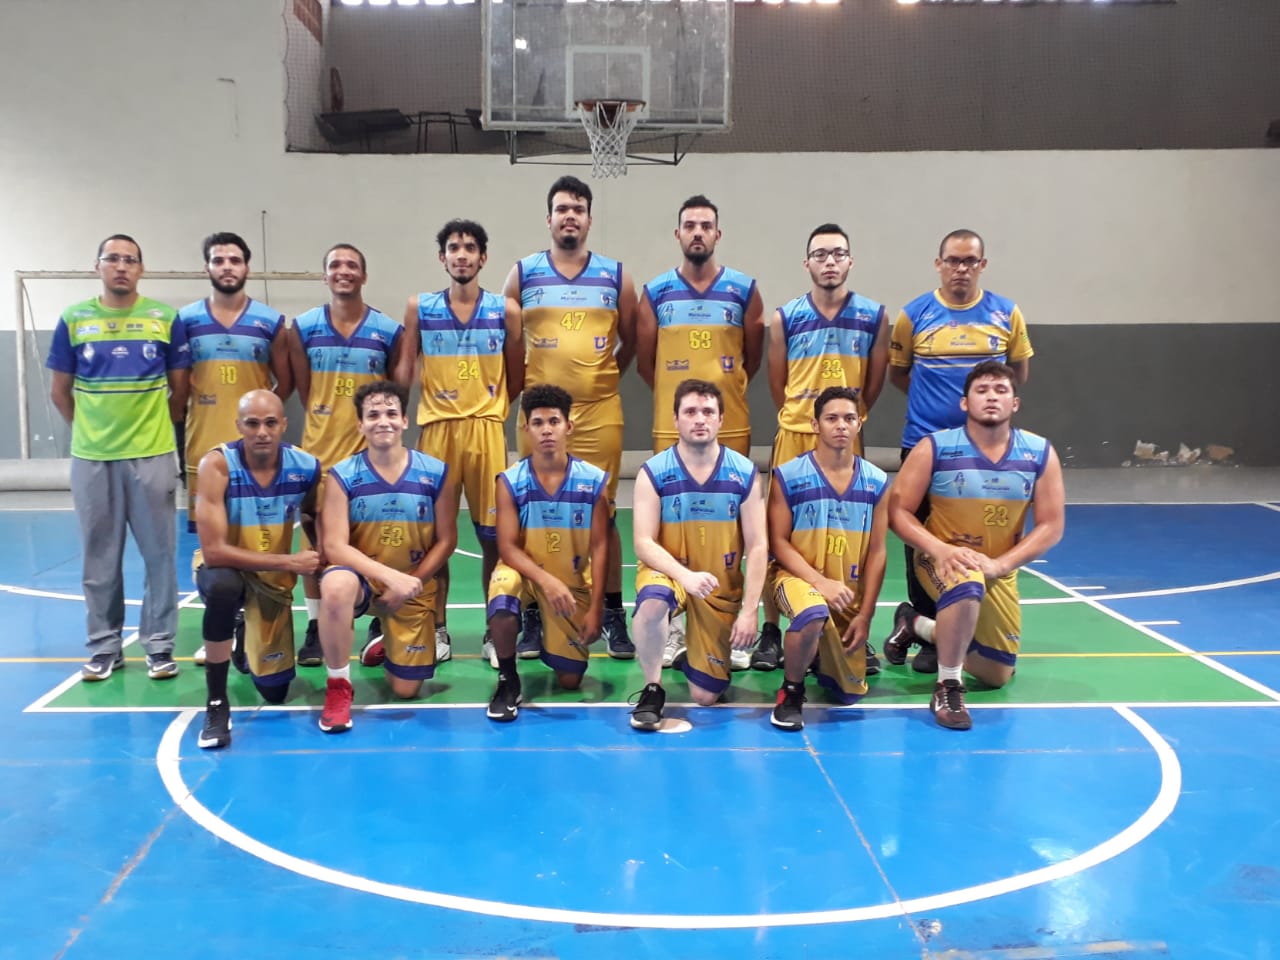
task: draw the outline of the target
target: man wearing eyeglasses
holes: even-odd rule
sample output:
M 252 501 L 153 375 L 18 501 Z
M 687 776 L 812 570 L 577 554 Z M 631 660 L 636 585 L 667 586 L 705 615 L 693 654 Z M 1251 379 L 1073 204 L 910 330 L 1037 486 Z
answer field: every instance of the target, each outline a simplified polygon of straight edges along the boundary
M 160 680 L 175 677 L 179 668 L 172 656 L 177 623 L 174 427 L 185 414 L 190 355 L 184 329 L 172 307 L 139 295 L 136 287 L 144 271 L 140 246 L 129 236 L 117 233 L 100 243 L 95 268 L 102 282 L 101 295 L 69 307 L 58 320 L 46 363 L 52 373 L 51 400 L 71 427 L 71 491 L 80 527 L 83 557 L 82 580 L 86 603 L 89 658 L 80 671 L 83 681 L 103 681 L 124 665 L 122 637 L 125 610 L 122 560 L 127 526 L 132 533 L 145 564 L 145 582 L 138 637 L 146 653 L 149 678 Z
M 848 387 L 856 393 L 858 420 L 864 422 L 883 389 L 888 356 L 885 306 L 849 289 L 846 282 L 854 262 L 847 233 L 836 223 L 817 226 L 808 237 L 804 265 L 811 279 L 811 291 L 777 309 L 772 320 L 768 348 L 768 373 L 771 396 L 779 409 L 777 433 L 772 453 L 770 471 L 818 447 L 812 414 L 814 401 L 828 387 Z M 781 657 L 782 640 L 773 589 L 765 587 L 765 622 L 750 666 L 765 671 L 776 669 Z M 875 650 L 868 644 L 866 675 L 880 671 Z M 860 457 L 863 451 L 860 432 L 853 440 L 853 452 Z
M 959 228 L 943 237 L 934 265 L 940 277 L 940 287 L 916 298 L 904 307 L 894 324 L 890 347 L 889 381 L 907 394 L 907 409 L 901 454 L 903 461 L 920 440 L 936 431 L 964 426 L 966 417 L 961 405 L 966 377 L 981 361 L 993 360 L 1004 362 L 1015 372 L 1017 388 L 1027 381 L 1032 350 L 1022 313 L 1012 300 L 981 288 L 980 277 L 987 264 L 984 240 L 973 230 Z M 932 640 L 936 605 L 915 576 L 914 549 L 905 547 L 908 603 L 900 604 L 895 613 L 893 633 L 885 641 L 886 656 L 892 663 L 901 665 L 913 643 L 921 646 L 912 663 L 913 671 L 928 674 L 937 673 L 937 652 Z M 928 497 L 923 498 L 916 515 L 922 523 L 929 517 Z

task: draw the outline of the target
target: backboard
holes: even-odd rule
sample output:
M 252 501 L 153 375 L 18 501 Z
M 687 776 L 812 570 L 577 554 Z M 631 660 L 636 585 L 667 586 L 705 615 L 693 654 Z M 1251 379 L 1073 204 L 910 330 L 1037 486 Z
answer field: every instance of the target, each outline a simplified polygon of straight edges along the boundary
M 575 101 L 617 99 L 645 101 L 636 129 L 678 134 L 727 131 L 731 124 L 732 33 L 734 2 L 723 0 L 481 0 L 484 48 L 482 123 L 486 129 L 512 131 L 582 130 Z

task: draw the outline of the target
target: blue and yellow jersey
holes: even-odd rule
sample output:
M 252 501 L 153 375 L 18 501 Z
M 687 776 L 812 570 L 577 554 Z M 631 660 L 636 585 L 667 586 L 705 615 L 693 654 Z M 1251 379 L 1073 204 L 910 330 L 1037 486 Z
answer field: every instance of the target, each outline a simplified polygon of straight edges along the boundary
M 74 417 L 72 425 L 71 456 L 83 459 L 105 461 L 152 457 L 174 451 L 175 445 L 168 399 L 168 371 L 190 367 L 190 354 L 183 324 L 179 323 L 172 307 L 148 298 L 140 297 L 128 308 L 107 308 L 96 298 L 71 306 L 60 318 L 54 332 L 47 360 L 47 368 L 73 376 Z
M 844 304 L 833 318 L 827 319 L 815 306 L 809 294 L 792 300 L 780 308 L 786 352 L 787 373 L 784 402 L 777 416 L 780 429 L 810 434 L 814 400 L 829 386 L 850 387 L 858 393 L 859 418 L 866 418 L 866 409 L 862 397 L 867 375 L 871 350 L 884 316 L 883 305 L 850 291 Z
M 296 329 L 310 368 L 310 386 L 302 446 L 317 456 L 324 466 L 328 467 L 364 448 L 364 439 L 358 431 L 358 418 L 353 399 L 356 390 L 366 383 L 387 378 L 390 358 L 404 330 L 400 322 L 372 308 L 367 308 L 365 316 L 349 338 L 342 336 L 332 325 L 328 304 L 310 310 L 295 319 Z
M 1009 447 L 1001 459 L 994 463 L 987 459 L 969 437 L 964 427 L 935 432 L 927 438 L 933 445 L 933 468 L 929 491 L 930 514 L 925 524 L 930 533 L 944 542 L 969 548 L 994 558 L 1008 551 L 1022 538 L 1029 505 L 1033 499 L 1035 486 L 1048 461 L 1050 445 L 1045 438 L 1016 428 L 1012 430 Z
M 758 471 L 749 459 L 722 445 L 719 460 L 705 483 L 699 484 L 690 476 L 674 445 L 651 458 L 642 466 L 660 499 L 660 526 L 657 542 L 687 569 L 715 574 L 720 582 L 718 595 L 740 600 L 743 585 L 742 560 L 741 506 L 751 492 Z
M 394 483 L 387 483 L 369 461 L 367 452 L 361 452 L 340 462 L 330 470 L 329 477 L 340 485 L 348 499 L 349 541 L 354 548 L 383 564 L 401 572 L 411 572 L 425 557 L 435 538 L 436 502 L 443 488 L 448 468 L 441 460 L 419 451 L 410 450 L 408 464 L 402 476 Z
M 606 489 L 606 472 L 570 454 L 564 480 L 556 491 L 546 491 L 537 479 L 530 458 L 524 458 L 499 475 L 512 497 L 519 515 L 520 546 L 538 566 L 549 572 L 570 588 L 591 586 L 590 539 L 593 509 Z
M 419 350 L 422 356 L 421 389 L 417 419 L 419 425 L 453 419 L 486 419 L 504 422 L 509 412 L 504 358 L 506 299 L 502 295 L 482 290 L 474 308 L 465 320 L 455 314 L 447 291 L 420 294 L 418 298 Z
M 284 326 L 284 316 L 261 302 L 250 299 L 231 327 L 225 327 L 214 318 L 207 299 L 188 304 L 178 311 L 178 320 L 184 324 L 191 353 L 190 399 L 186 417 L 186 461 L 195 465 L 204 453 L 218 445 L 235 439 L 238 435 L 235 424 L 239 399 L 246 393 L 256 389 L 272 389 L 270 362 L 271 345 Z
M 615 354 L 618 344 L 618 304 L 622 280 L 622 265 L 617 261 L 592 252 L 583 270 L 575 278 L 566 278 L 555 269 L 546 250 L 521 259 L 517 266 L 526 345 L 526 385 L 554 384 L 568 391 L 576 404 L 596 402 L 617 395 L 619 372 Z
M 804 559 L 824 576 L 845 583 L 861 597 L 860 573 L 871 545 L 871 533 L 874 509 L 884 495 L 888 484 L 887 473 L 863 458 L 856 458 L 852 480 L 843 495 L 834 489 L 817 463 L 811 451 L 778 467 L 773 471 L 792 514 L 791 542 Z
M 288 443 L 281 444 L 278 472 L 267 487 L 260 486 L 244 460 L 243 439 L 217 446 L 227 463 L 228 483 L 225 494 L 228 544 L 260 553 L 285 554 L 292 552 L 294 528 L 300 517 L 300 507 L 318 484 L 321 470 L 319 462 L 314 456 Z M 281 590 L 292 591 L 297 575 L 283 571 L 257 571 L 255 576 Z
M 751 432 L 746 396 L 748 379 L 745 367 L 744 315 L 756 288 L 755 279 L 725 266 L 704 293 L 696 290 L 674 268 L 645 284 L 643 294 L 648 300 L 658 324 L 654 378 L 654 435 L 673 438 L 678 435 L 672 421 L 671 399 L 678 384 L 687 377 L 713 382 L 723 391 L 725 407 L 721 436 L 740 436 Z
M 894 323 L 890 347 L 890 365 L 911 370 L 902 447 L 911 449 L 925 434 L 965 424 L 966 416 L 960 407 L 965 377 L 980 361 L 1020 362 L 1034 355 L 1021 312 L 1013 301 L 985 290 L 977 300 L 959 307 L 946 304 L 935 291 L 920 296 L 905 306 Z

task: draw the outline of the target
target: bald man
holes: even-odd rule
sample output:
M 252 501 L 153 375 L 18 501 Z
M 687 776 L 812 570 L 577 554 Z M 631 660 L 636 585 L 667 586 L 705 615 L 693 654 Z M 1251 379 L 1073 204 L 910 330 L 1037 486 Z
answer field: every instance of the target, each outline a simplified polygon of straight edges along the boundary
M 320 468 L 318 459 L 282 440 L 287 424 L 282 402 L 272 391 L 261 389 L 248 392 L 239 401 L 235 423 L 240 439 L 216 446 L 199 463 L 195 519 L 200 548 L 193 559 L 197 586 L 204 602 L 203 637 L 206 649 L 207 712 L 198 744 L 204 750 L 229 746 L 231 725 L 227 691 L 227 678 L 237 611 L 245 609 L 245 657 L 256 689 L 268 703 L 282 703 L 294 673 L 292 595 L 298 574 L 315 574 L 322 565 L 320 554 L 310 548 L 293 553 L 294 525 L 300 520 L 312 543 L 317 543 L 313 523 Z

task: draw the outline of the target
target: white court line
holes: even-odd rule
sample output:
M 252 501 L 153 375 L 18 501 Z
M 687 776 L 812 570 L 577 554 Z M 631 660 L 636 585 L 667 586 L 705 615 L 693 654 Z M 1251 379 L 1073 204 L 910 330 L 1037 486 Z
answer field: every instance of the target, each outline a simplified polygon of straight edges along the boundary
M 1280 708 L 1280 700 L 1254 701 L 1166 701 L 995 703 L 966 703 L 968 710 L 1087 710 L 1120 709 Z M 24 712 L 51 714 L 171 714 L 200 708 L 180 705 L 162 706 L 70 706 L 35 708 L 34 704 Z M 471 709 L 480 710 L 487 707 L 487 702 L 389 702 L 354 706 L 354 711 L 381 711 Z M 851 705 L 807 704 L 806 711 L 911 711 L 928 709 L 930 703 L 923 701 L 906 703 L 860 703 Z M 526 712 L 569 709 L 632 709 L 632 705 L 616 702 L 523 701 L 522 707 Z M 231 711 L 243 713 L 294 712 L 317 712 L 321 705 L 295 704 L 272 705 L 263 703 L 258 705 L 232 706 Z M 691 702 L 667 701 L 668 709 L 699 709 L 761 711 L 770 709 L 771 703 L 718 703 L 705 709 Z
M 1185 645 L 1169 638 L 1110 608 L 1103 605 L 1101 601 L 1114 599 L 1110 597 L 1090 597 L 1079 595 L 1081 600 L 1090 606 L 1175 650 L 1189 655 L 1194 659 L 1253 690 L 1280 702 L 1280 693 L 1249 677 L 1220 663 L 1214 659 L 1195 652 Z M 1031 575 L 1038 577 L 1053 586 L 1070 594 L 1076 592 L 1043 572 L 1028 570 Z
M 14 585 L 0 584 L 0 592 L 23 596 L 83 602 L 85 598 L 81 595 L 42 590 Z M 125 606 L 142 606 L 142 600 L 124 599 Z
M 56 712 L 46 706 L 53 700 L 82 681 L 80 671 L 78 667 L 70 676 L 24 708 L 23 713 L 48 712 Z M 122 639 L 122 650 L 133 644 L 137 640 L 138 630 L 136 629 Z M 197 597 L 198 593 L 192 592 L 179 600 L 177 607 L 190 606 L 193 599 Z
M 1180 625 L 1182 621 L 1176 620 L 1142 620 L 1140 621 L 1135 621 L 1142 626 L 1157 626 Z
M 1280 512 L 1280 505 L 1260 501 L 1253 504 L 1272 511 Z
M 1082 854 L 1051 865 L 1003 879 L 933 895 L 869 906 L 817 911 L 772 914 L 718 915 L 632 914 L 541 907 L 446 894 L 377 881 L 313 863 L 280 851 L 238 830 L 213 813 L 194 796 L 181 775 L 181 749 L 183 736 L 200 710 L 186 709 L 165 730 L 156 752 L 156 764 L 165 787 L 176 804 L 194 822 L 218 838 L 270 864 L 314 880 L 392 899 L 488 916 L 544 922 L 652 929 L 744 929 L 842 923 L 902 916 L 933 911 L 995 897 L 1069 877 L 1110 860 L 1141 842 L 1162 824 L 1174 810 L 1181 790 L 1182 774 L 1175 750 L 1143 719 L 1124 706 L 1115 711 L 1138 731 L 1157 755 L 1161 774 L 1160 788 L 1150 806 L 1128 827 Z
M 1102 585 L 1081 585 L 1072 588 L 1077 591 L 1099 591 L 1108 589 Z

